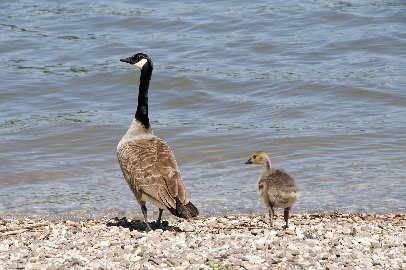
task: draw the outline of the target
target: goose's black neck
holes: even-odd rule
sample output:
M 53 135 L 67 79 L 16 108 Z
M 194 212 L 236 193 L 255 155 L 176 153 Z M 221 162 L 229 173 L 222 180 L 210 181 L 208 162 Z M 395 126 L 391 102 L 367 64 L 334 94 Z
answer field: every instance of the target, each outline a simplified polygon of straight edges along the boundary
M 137 110 L 135 115 L 135 119 L 142 123 L 147 130 L 150 126 L 148 115 L 148 95 L 149 83 L 151 79 L 152 71 L 152 65 L 145 64 L 141 71 L 138 100 Z

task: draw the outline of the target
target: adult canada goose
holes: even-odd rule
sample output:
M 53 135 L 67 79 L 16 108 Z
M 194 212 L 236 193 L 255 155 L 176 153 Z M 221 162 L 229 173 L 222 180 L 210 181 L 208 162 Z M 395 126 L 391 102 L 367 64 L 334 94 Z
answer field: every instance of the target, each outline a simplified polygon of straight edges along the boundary
M 128 130 L 119 143 L 117 147 L 117 154 L 119 163 L 125 179 L 132 191 L 141 207 L 145 222 L 147 231 L 151 229 L 148 223 L 147 216 L 147 209 L 145 205 L 147 201 L 159 208 L 159 215 L 156 223 L 160 225 L 163 210 L 166 209 L 175 216 L 187 219 L 194 217 L 198 215 L 198 210 L 189 200 L 188 195 L 173 153 L 167 144 L 161 139 L 154 135 L 149 123 L 148 112 L 148 90 L 153 68 L 153 64 L 150 58 L 146 54 L 138 53 L 130 57 L 124 59 L 120 59 L 121 62 L 129 63 L 141 71 L 138 98 L 138 104 L 135 116 Z
M 282 228 L 287 228 L 288 226 L 289 212 L 292 206 L 297 200 L 299 196 L 299 189 L 293 178 L 289 176 L 286 172 L 280 169 L 272 169 L 270 161 L 266 153 L 261 151 L 259 152 L 255 152 L 245 164 L 259 164 L 263 166 L 263 173 L 258 182 L 258 187 L 260 195 L 265 205 L 269 210 L 270 225 L 272 228 L 273 224 L 274 208 L 284 208 L 284 219 L 286 224 Z

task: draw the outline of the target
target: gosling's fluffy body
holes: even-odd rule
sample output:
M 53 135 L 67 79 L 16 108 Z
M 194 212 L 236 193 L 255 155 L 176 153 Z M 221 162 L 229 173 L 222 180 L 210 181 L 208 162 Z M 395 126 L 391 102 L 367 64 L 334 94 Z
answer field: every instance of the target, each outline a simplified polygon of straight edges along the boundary
M 263 173 L 258 182 L 258 187 L 259 193 L 265 205 L 269 210 L 270 226 L 273 226 L 274 208 L 284 208 L 284 218 L 286 223 L 284 228 L 288 227 L 289 212 L 291 207 L 298 199 L 300 191 L 293 178 L 282 169 L 272 169 L 270 161 L 266 153 L 261 151 L 253 154 L 246 164 L 259 164 L 263 166 Z

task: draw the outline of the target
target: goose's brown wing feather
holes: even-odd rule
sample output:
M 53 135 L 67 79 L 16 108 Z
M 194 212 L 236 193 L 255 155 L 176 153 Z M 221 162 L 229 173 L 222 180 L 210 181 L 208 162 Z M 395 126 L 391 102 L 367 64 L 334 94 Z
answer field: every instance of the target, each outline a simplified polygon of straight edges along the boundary
M 170 210 L 170 208 L 175 209 L 177 205 L 176 198 L 183 204 L 187 204 L 189 202 L 186 190 L 184 185 L 174 156 L 171 150 L 165 142 L 157 137 L 154 137 L 147 140 L 137 141 L 131 141 L 122 146 L 118 154 L 118 158 L 125 178 L 131 189 L 137 198 L 145 193 L 165 206 Z

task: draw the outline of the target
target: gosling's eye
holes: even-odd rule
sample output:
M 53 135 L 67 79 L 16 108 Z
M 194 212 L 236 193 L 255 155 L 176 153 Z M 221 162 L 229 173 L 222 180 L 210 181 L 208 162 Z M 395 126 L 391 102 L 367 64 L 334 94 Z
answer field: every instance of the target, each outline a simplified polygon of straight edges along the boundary
M 253 158 L 256 159 L 256 157 L 258 156 L 254 155 Z

